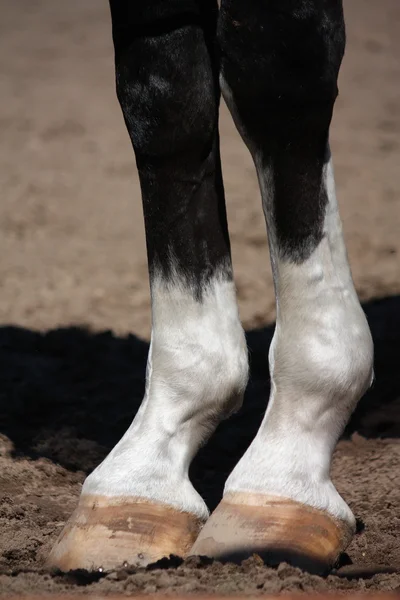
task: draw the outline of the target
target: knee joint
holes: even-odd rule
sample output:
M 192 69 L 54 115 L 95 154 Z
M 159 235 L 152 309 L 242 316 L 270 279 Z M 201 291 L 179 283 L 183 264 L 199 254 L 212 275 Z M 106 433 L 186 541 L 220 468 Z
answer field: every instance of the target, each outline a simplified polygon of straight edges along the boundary
M 116 61 L 117 83 L 117 94 L 136 154 L 148 158 L 162 158 L 176 155 L 185 156 L 200 152 L 210 140 L 216 124 L 217 106 L 210 60 L 205 48 L 201 30 L 195 28 L 187 27 L 181 30 L 169 33 L 167 40 L 161 36 L 157 40 L 137 39 L 129 50 L 129 54 L 123 55 Z
M 282 3 L 274 2 L 263 3 L 256 16 L 248 14 L 252 11 L 230 10 L 229 14 L 223 12 L 218 34 L 222 51 L 222 78 L 232 95 L 235 107 L 242 121 L 255 120 L 259 123 L 271 118 L 271 112 L 278 121 L 280 114 L 287 121 L 288 113 L 299 118 L 315 114 L 317 119 L 330 120 L 333 105 L 337 95 L 337 78 L 344 50 L 345 38 L 343 17 L 339 0 L 334 0 L 327 9 L 319 3 L 302 0 L 295 2 L 286 0 Z

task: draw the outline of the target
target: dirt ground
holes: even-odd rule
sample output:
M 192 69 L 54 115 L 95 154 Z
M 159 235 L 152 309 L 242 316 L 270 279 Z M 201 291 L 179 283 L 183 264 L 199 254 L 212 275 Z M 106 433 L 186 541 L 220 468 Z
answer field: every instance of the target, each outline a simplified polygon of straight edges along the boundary
M 341 211 L 355 281 L 372 329 L 376 346 L 376 383 L 358 407 L 335 456 L 333 472 L 335 482 L 359 520 L 359 531 L 337 568 L 326 578 L 311 576 L 286 565 L 271 570 L 255 558 L 237 566 L 191 560 L 166 562 L 148 570 L 124 569 L 114 573 L 53 575 L 42 569 L 43 560 L 75 504 L 85 475 L 99 462 L 127 428 L 142 398 L 150 322 L 148 284 L 140 193 L 131 149 L 115 96 L 108 6 L 105 1 L 0 0 L 1 13 L 0 30 L 0 192 L 0 593 L 67 591 L 102 593 L 208 592 L 261 594 L 289 590 L 400 590 L 400 124 L 400 0 L 346 0 L 348 43 L 332 131 L 332 142 Z M 239 304 L 251 353 L 252 376 L 242 413 L 223 424 L 194 462 L 191 478 L 212 509 L 218 503 L 226 476 L 250 442 L 262 418 L 268 396 L 267 352 L 273 329 L 274 299 L 263 218 L 253 164 L 223 107 L 221 121 L 223 164 Z

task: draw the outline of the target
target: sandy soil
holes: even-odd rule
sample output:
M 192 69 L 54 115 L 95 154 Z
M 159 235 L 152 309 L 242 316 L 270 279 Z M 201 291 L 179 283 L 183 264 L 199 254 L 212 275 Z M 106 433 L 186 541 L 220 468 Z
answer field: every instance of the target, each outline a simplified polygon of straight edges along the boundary
M 359 532 L 335 571 L 327 579 L 308 575 L 285 565 L 273 570 L 252 559 L 239 566 L 175 561 L 147 570 L 124 570 L 108 574 L 49 575 L 42 568 L 43 559 L 75 504 L 84 476 L 100 461 L 127 427 L 142 398 L 150 319 L 147 273 L 140 194 L 131 150 L 114 93 L 112 54 L 108 6 L 97 0 L 21 0 L 14 2 L 0 0 L 0 134 L 0 234 L 0 593 L 64 591 L 96 592 L 243 592 L 257 594 L 288 590 L 400 589 L 400 206 L 400 61 L 400 0 L 346 0 L 348 41 L 332 135 L 340 204 L 354 277 L 375 337 L 377 383 L 359 406 L 335 455 L 334 480 L 359 519 Z M 226 475 L 249 444 L 262 418 L 268 395 L 267 351 L 274 321 L 274 301 L 264 225 L 252 161 L 223 108 L 221 125 L 225 181 L 236 278 L 241 314 L 251 350 L 252 376 L 242 414 L 223 424 L 192 466 L 192 479 L 212 509 L 218 503 Z

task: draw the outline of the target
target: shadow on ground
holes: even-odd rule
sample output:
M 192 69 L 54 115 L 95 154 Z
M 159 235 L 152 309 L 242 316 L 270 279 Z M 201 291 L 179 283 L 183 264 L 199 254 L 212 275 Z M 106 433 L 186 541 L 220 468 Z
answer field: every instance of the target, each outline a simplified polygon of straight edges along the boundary
M 72 470 L 90 471 L 116 442 L 129 425 L 142 399 L 148 344 L 134 336 L 119 338 L 108 332 L 93 334 L 83 329 L 73 327 L 54 330 L 43 334 L 12 326 L 0 327 L 0 433 L 4 434 L 13 442 L 15 455 L 36 458 L 42 455 Z M 253 438 L 264 413 L 269 390 L 267 354 L 273 331 L 273 326 L 247 332 L 252 374 L 243 408 L 238 415 L 221 424 L 211 441 L 198 455 L 192 468 L 193 482 L 210 507 L 214 507 L 220 497 L 225 478 Z M 364 306 L 375 340 L 376 362 L 376 384 L 360 403 L 346 431 L 346 436 L 356 431 L 365 437 L 400 437 L 400 295 L 370 302 Z

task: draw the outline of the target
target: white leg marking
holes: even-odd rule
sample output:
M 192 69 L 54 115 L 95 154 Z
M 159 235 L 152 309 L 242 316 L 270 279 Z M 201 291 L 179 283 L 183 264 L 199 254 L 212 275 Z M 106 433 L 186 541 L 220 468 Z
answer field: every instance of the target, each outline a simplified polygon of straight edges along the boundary
M 225 491 L 253 491 L 285 496 L 323 510 L 354 525 L 354 518 L 348 506 L 339 495 L 330 479 L 331 456 L 338 438 L 359 399 L 373 381 L 373 347 L 370 332 L 353 285 L 342 234 L 342 229 L 336 201 L 333 168 L 330 162 L 325 168 L 324 178 L 329 200 L 326 212 L 324 228 L 325 236 L 310 258 L 301 264 L 290 263 L 279 256 L 269 205 L 273 192 L 272 178 L 258 168 L 269 233 L 271 255 L 277 299 L 277 326 L 269 354 L 271 379 L 271 396 L 267 411 L 257 436 L 228 479 Z
M 248 376 L 247 350 L 243 330 L 239 321 L 234 284 L 217 276 L 204 287 L 202 301 L 195 300 L 192 292 L 175 275 L 170 283 L 154 277 L 152 287 L 152 303 L 153 325 L 148 361 L 145 396 L 142 404 L 130 428 L 106 458 L 86 480 L 83 487 L 83 493 L 116 496 L 136 496 L 168 504 L 203 518 L 208 517 L 208 509 L 188 478 L 189 465 L 198 448 L 214 429 L 220 420 L 240 407 Z

